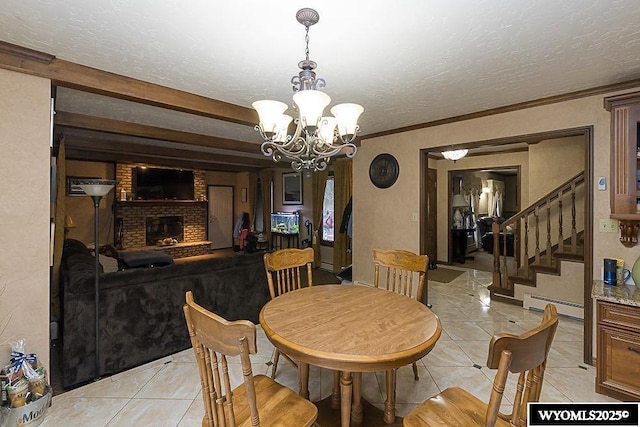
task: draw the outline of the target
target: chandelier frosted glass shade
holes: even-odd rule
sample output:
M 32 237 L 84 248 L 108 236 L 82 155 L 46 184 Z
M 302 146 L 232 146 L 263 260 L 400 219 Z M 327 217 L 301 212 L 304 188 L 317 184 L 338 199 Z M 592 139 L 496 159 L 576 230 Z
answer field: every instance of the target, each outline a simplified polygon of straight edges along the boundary
M 307 33 L 306 59 L 299 62 L 298 66 L 301 70 L 298 75 L 292 78 L 293 88 L 293 108 L 297 111 L 295 119 L 286 114 L 287 105 L 279 101 L 263 100 L 254 102 L 252 106 L 258 113 L 260 122 L 255 128 L 263 139 L 261 149 L 264 155 L 270 157 L 276 162 L 286 158 L 290 160 L 292 168 L 297 171 L 304 169 L 316 171 L 325 170 L 331 158 L 340 155 L 345 155 L 350 158 L 355 156 L 357 149 L 353 143 L 359 130 L 357 122 L 365 108 L 357 104 L 347 103 L 334 106 L 329 110 L 333 116 L 323 116 L 325 109 L 332 100 L 327 94 L 315 89 L 324 87 L 326 83 L 323 79 L 315 77 L 316 62 L 309 60 L 308 37 L 309 27 L 317 23 L 319 19 L 318 13 L 312 9 L 300 9 L 296 15 L 298 22 L 305 26 Z M 292 121 L 296 124 L 294 133 L 287 132 Z
M 468 153 L 468 149 L 461 149 L 457 150 L 453 150 L 441 152 L 445 159 L 446 159 L 454 161 L 454 162 L 463 158 Z

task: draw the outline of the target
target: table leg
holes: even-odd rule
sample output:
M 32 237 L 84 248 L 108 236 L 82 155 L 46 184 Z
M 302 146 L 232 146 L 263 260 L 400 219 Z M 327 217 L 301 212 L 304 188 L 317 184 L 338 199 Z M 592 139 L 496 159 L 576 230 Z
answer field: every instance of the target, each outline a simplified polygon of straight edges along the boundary
M 309 364 L 298 361 L 299 373 L 299 395 L 307 400 L 309 397 L 309 391 L 308 387 L 309 375 Z
M 351 402 L 352 396 L 352 379 L 351 372 L 343 371 L 341 374 L 340 388 L 341 390 L 341 427 L 348 427 L 350 423 Z
M 362 383 L 362 373 L 356 372 L 358 373 L 353 373 L 353 400 L 351 414 L 351 419 L 354 425 L 361 425 L 363 420 L 363 412 L 361 399 Z
M 340 405 L 340 371 L 333 371 L 333 387 L 331 403 L 331 407 L 334 409 L 338 409 Z
M 390 370 L 386 371 L 386 390 L 387 398 L 385 402 L 384 421 L 388 424 L 394 423 L 395 417 L 395 392 L 396 372 L 395 368 Z

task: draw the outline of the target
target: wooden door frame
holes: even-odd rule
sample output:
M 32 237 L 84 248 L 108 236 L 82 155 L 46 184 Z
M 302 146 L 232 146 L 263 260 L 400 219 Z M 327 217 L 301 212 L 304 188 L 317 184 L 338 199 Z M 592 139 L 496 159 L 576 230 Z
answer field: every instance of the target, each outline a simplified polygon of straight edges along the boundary
M 594 190 L 594 147 L 593 126 L 588 126 L 550 131 L 533 134 L 506 137 L 489 140 L 471 142 L 455 145 L 456 149 L 469 148 L 476 148 L 484 146 L 500 146 L 524 142 L 532 144 L 545 140 L 576 136 L 582 136 L 584 140 L 585 159 L 584 170 L 585 193 L 584 216 L 584 283 L 583 290 L 584 310 L 583 347 L 583 362 L 593 366 L 593 301 L 591 297 L 591 292 L 593 281 L 593 258 Z M 420 222 L 419 226 L 420 244 L 420 252 L 424 253 L 426 240 L 423 234 L 426 230 L 425 224 L 426 220 L 425 204 L 426 192 L 426 171 L 430 157 L 437 159 L 432 153 L 451 149 L 451 144 L 443 146 L 420 149 Z M 504 151 L 509 151 L 507 147 Z

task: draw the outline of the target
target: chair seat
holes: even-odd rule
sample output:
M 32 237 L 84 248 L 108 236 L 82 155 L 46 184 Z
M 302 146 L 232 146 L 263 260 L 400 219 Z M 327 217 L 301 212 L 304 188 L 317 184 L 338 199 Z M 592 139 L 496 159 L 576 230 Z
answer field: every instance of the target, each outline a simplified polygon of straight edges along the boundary
M 313 403 L 299 396 L 290 389 L 263 375 L 255 375 L 253 379 L 255 387 L 255 391 L 261 426 L 299 427 L 304 426 L 310 426 L 315 422 L 318 413 L 317 408 Z M 237 427 L 251 426 L 250 411 L 246 398 L 245 383 L 233 390 L 233 402 Z M 202 425 L 208 426 L 205 414 Z
M 461 388 L 457 387 L 452 387 L 445 390 L 441 393 L 429 399 L 409 413 L 404 419 L 404 427 L 445 426 L 485 426 L 485 417 L 487 410 L 487 405 L 473 395 Z M 495 425 L 501 427 L 511 427 L 510 423 L 502 419 L 498 418 Z

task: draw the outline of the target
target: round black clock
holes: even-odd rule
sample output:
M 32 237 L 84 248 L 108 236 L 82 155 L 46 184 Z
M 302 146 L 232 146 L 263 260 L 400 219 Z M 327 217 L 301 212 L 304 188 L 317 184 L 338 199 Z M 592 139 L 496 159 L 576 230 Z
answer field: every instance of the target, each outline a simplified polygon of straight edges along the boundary
M 387 188 L 393 185 L 396 181 L 399 175 L 399 165 L 395 157 L 387 153 L 383 153 L 375 157 L 370 164 L 369 173 L 371 182 L 378 188 Z

